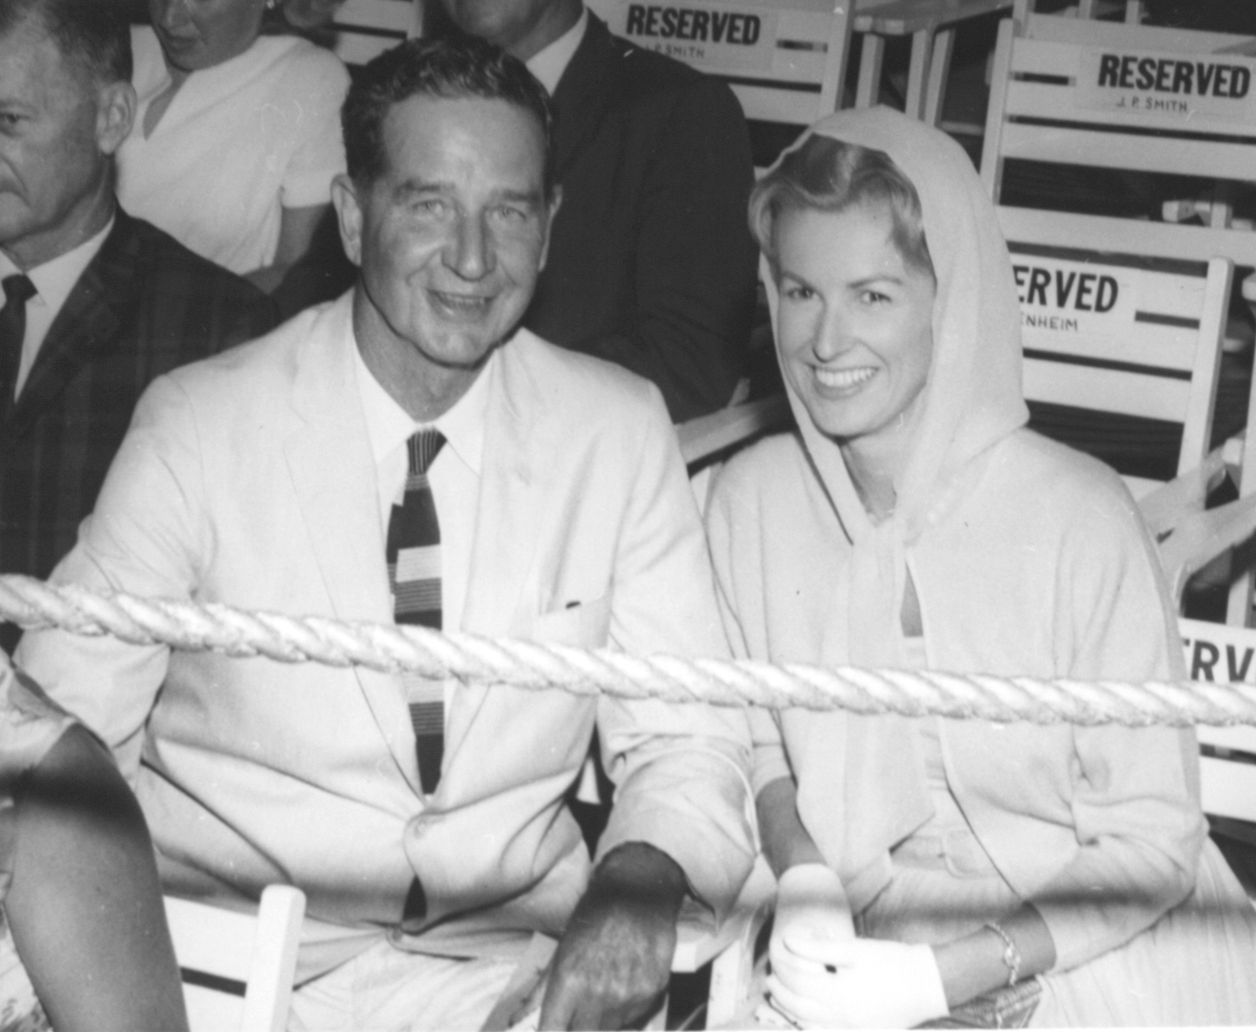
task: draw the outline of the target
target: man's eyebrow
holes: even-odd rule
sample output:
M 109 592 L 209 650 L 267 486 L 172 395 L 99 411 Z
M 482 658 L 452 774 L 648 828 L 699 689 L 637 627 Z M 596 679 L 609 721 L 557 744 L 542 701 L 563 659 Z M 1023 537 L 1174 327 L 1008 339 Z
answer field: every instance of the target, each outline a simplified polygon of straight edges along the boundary
M 529 189 L 506 188 L 496 192 L 495 196 L 498 200 L 509 201 L 514 203 L 538 205 L 542 202 L 543 194 L 539 188 Z
M 425 180 L 412 178 L 403 181 L 394 188 L 394 195 L 400 197 L 431 194 L 453 194 L 457 192 L 457 184 L 447 180 Z M 543 203 L 543 191 L 539 188 L 517 188 L 507 187 L 494 192 L 491 197 L 495 203 L 505 202 L 518 204 L 538 206 Z
M 456 187 L 452 181 L 433 181 L 411 178 L 403 181 L 395 187 L 395 194 L 409 194 L 443 192 L 450 192 Z

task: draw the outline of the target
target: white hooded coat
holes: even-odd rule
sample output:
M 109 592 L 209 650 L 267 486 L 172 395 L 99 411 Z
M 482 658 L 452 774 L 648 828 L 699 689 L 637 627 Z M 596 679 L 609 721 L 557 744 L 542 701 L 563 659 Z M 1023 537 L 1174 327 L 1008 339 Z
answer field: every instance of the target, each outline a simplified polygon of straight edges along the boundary
M 1011 264 L 994 211 L 965 152 L 945 135 L 886 108 L 843 111 L 809 130 L 888 153 L 917 188 L 936 279 L 932 364 L 891 516 L 878 524 L 868 518 L 836 443 L 816 429 L 799 398 L 789 392 L 798 431 L 768 439 L 738 455 L 721 471 L 708 507 L 708 530 L 729 636 L 737 653 L 759 659 L 835 666 L 911 667 L 899 616 L 909 576 L 918 598 L 928 667 L 960 673 L 1136 681 L 1185 678 L 1175 614 L 1135 503 L 1110 468 L 1028 431 L 1021 387 L 1020 313 Z M 974 835 L 1017 897 L 1035 903 L 1055 939 L 1058 971 L 1068 970 L 1128 943 L 1192 893 L 1207 829 L 1199 808 L 1197 746 L 1191 732 L 944 720 L 939 731 L 947 784 Z M 756 790 L 783 776 L 796 780 L 798 816 L 828 863 L 840 874 L 857 913 L 873 900 L 894 874 L 889 852 L 933 813 L 915 731 L 905 718 L 796 710 L 756 718 Z M 1209 883 L 1217 878 L 1237 928 L 1220 955 L 1203 949 L 1210 970 L 1256 961 L 1256 923 L 1234 878 L 1209 844 Z M 1236 986 L 1243 999 L 1232 1006 L 1214 989 L 1214 1010 L 1194 1010 L 1195 987 L 1184 990 L 1185 1021 L 1256 1019 L 1256 996 Z M 1157 1003 L 1139 1022 L 1173 1016 Z M 1120 1009 L 1103 1012 L 1100 1024 L 1126 1020 Z M 768 285 L 775 320 L 777 292 Z

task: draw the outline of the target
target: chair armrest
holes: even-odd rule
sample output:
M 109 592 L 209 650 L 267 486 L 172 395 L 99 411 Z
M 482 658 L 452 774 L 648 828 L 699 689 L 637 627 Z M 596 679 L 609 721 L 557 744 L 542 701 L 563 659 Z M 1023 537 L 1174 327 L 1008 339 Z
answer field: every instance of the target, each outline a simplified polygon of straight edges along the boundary
M 715 931 L 682 920 L 678 928 L 678 939 L 672 967 L 673 972 L 693 972 L 710 962 L 712 966 L 708 998 L 707 1027 L 727 1024 L 742 1007 L 748 997 L 752 983 L 755 945 L 772 912 L 776 891 L 775 880 L 761 855 L 757 860 L 730 914 Z

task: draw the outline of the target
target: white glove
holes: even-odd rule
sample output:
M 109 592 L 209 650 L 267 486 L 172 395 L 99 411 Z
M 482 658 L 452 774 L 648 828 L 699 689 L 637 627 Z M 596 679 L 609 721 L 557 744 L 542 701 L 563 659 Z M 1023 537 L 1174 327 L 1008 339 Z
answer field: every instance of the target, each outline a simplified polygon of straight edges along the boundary
M 835 940 L 855 938 L 853 923 L 846 895 L 836 872 L 823 863 L 816 862 L 791 866 L 779 877 L 769 945 L 769 961 L 773 970 L 784 956 L 786 937 L 797 935 Z M 790 1027 L 791 1019 L 765 1002 L 756 1009 L 755 1016 L 760 1026 L 767 1028 Z
M 855 935 L 849 905 L 838 875 L 827 865 L 818 862 L 798 865 L 787 869 L 779 878 L 768 957 L 774 966 L 786 936 L 800 936 L 830 940 L 853 939 Z
M 933 950 L 928 945 L 869 939 L 830 939 L 795 933 L 785 937 L 766 986 L 773 1005 L 800 1027 L 846 1027 L 909 1028 L 950 1013 Z

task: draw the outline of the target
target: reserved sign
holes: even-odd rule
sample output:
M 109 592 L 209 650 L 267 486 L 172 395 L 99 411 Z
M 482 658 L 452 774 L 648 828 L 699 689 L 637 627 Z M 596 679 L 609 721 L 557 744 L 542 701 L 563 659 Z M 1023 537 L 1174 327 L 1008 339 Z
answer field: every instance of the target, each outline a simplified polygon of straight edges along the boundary
M 1256 124 L 1256 99 L 1253 95 L 1253 72 L 1256 68 L 1256 60 L 1228 54 L 1191 55 L 1116 51 L 1104 48 L 1092 48 L 1080 52 L 1077 82 L 1079 102 L 1086 107 L 1175 115 L 1187 117 L 1209 116 L 1229 121 Z
M 625 3 L 617 5 L 611 23 L 612 30 L 640 46 L 692 64 L 770 72 L 776 44 L 776 23 L 774 14 L 761 8 L 733 7 L 723 4 L 684 3 L 676 4 Z
M 1135 315 L 1134 290 L 1119 269 L 1041 257 L 1015 255 L 1013 267 L 1022 313 L 1022 323 L 1027 329 L 1081 335 L 1091 339 L 1101 336 L 1111 336 L 1132 324 Z
M 1179 629 L 1183 639 L 1188 676 L 1191 680 L 1226 683 L 1256 683 L 1256 630 L 1190 619 L 1179 619 Z

